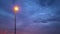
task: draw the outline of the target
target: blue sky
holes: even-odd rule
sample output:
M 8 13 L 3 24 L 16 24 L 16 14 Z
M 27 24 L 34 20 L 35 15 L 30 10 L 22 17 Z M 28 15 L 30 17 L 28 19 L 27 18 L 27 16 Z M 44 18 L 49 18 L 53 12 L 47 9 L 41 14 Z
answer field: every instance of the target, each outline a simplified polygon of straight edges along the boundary
M 14 13 L 13 13 L 13 6 L 18 5 L 20 7 L 20 10 L 18 12 L 16 16 L 16 20 L 17 20 L 16 25 L 18 30 L 19 29 L 20 31 L 23 31 L 23 32 L 26 31 L 26 34 L 29 34 L 28 32 L 33 32 L 33 33 L 30 33 L 30 34 L 59 34 L 60 31 L 60 0 L 46 0 L 46 1 L 43 0 L 43 1 L 42 0 L 10 0 L 8 1 L 8 0 L 0 0 L 0 28 L 3 28 L 3 29 L 7 27 L 8 29 L 13 29 L 14 28 Z M 35 31 L 36 33 L 34 33 Z M 23 29 L 21 30 L 21 29 Z M 50 2 L 51 1 L 51 2 Z M 24 34 L 24 33 L 23 34 Z

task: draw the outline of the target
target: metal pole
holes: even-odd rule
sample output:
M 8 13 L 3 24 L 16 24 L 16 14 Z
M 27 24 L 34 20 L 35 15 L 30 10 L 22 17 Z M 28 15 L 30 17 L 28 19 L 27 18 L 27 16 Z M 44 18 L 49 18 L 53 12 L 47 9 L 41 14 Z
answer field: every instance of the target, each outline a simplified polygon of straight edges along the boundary
M 15 26 L 14 31 L 15 29 L 14 33 L 16 34 L 16 14 L 14 14 L 15 16 Z
M 16 13 L 14 11 L 14 34 L 16 34 Z M 13 4 L 15 4 L 15 1 L 17 0 L 13 0 Z

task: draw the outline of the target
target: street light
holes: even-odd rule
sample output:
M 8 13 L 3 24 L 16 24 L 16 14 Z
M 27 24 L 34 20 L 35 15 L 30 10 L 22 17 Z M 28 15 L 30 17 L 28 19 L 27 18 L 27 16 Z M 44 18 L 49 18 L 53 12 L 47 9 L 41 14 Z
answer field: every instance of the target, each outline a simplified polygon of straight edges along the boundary
M 16 4 L 16 6 L 14 6 L 14 18 L 15 16 L 14 21 L 15 25 L 15 29 L 14 33 L 16 34 L 16 14 L 19 10 L 19 8 Z
M 17 6 L 18 5 L 14 6 L 14 13 L 18 12 L 19 11 L 19 7 Z

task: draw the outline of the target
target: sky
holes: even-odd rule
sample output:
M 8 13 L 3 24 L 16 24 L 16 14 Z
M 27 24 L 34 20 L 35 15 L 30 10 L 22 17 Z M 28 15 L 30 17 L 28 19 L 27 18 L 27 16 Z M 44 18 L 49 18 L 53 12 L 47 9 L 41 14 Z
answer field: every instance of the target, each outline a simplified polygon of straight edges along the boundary
M 16 5 L 18 5 L 20 9 L 19 10 L 16 14 L 16 25 L 17 27 L 16 28 L 18 33 L 17 34 L 60 34 L 60 0 L 0 0 L 0 29 L 2 29 L 2 30 L 7 28 L 9 31 L 15 30 L 14 29 L 14 12 L 13 7 Z M 21 33 L 19 33 L 19 32 L 20 32 Z

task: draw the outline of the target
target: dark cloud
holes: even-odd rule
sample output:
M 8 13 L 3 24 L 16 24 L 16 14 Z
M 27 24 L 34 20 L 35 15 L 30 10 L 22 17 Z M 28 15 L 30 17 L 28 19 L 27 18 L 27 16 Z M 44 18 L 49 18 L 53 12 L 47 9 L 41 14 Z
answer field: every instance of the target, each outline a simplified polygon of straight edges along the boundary
M 51 6 L 54 2 L 56 0 L 38 0 L 40 1 L 40 5 L 45 6 Z

